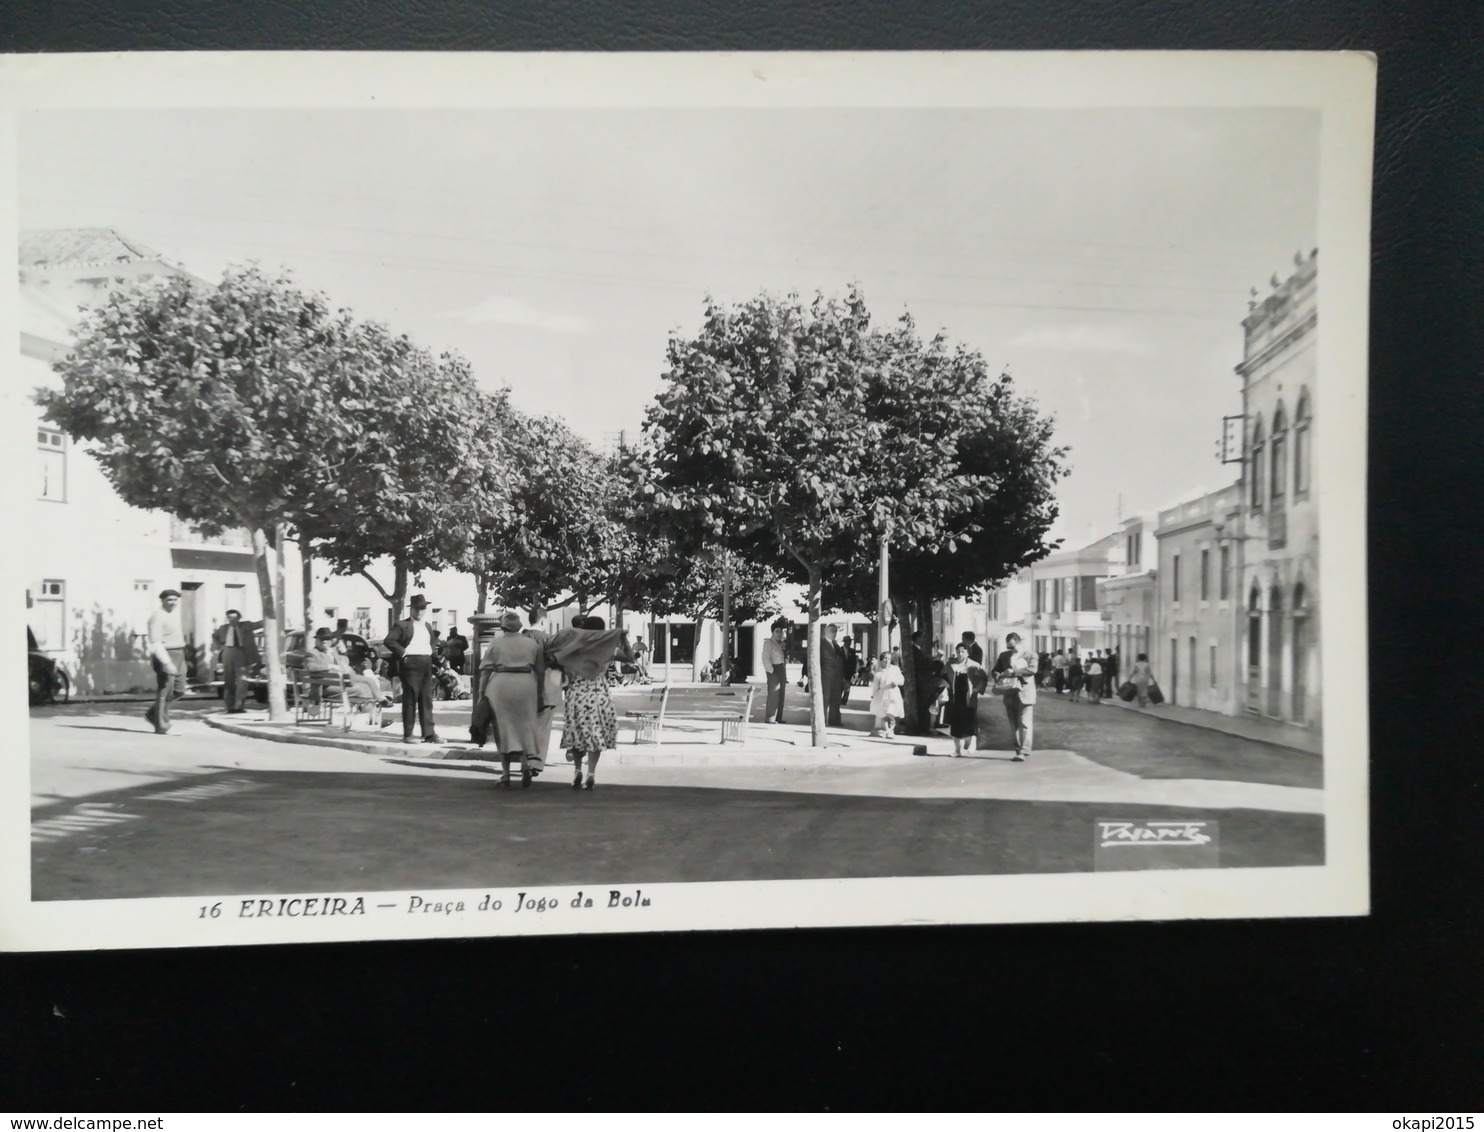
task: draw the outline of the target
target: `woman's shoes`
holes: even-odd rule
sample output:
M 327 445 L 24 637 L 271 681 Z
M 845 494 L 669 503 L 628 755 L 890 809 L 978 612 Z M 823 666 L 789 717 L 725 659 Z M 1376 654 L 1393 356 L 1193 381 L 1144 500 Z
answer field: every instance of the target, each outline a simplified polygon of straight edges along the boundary
M 509 771 L 502 773 L 499 784 L 502 788 L 509 789 L 511 785 L 511 781 Z
M 578 789 L 582 787 L 583 781 L 583 777 L 580 767 L 576 772 L 572 785 L 573 789 Z
M 588 775 L 583 784 L 582 789 L 590 791 L 594 789 L 595 785 L 595 779 L 593 775 Z
M 532 780 L 532 771 L 528 768 L 523 768 L 521 775 L 521 788 L 525 789 L 530 787 Z

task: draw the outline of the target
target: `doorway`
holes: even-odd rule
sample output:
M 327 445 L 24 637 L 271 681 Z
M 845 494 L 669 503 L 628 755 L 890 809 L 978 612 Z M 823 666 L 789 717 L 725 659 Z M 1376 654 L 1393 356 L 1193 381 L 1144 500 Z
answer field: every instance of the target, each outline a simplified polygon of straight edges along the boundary
M 180 613 L 182 629 L 185 642 L 186 676 L 189 683 L 203 683 L 210 677 L 202 675 L 206 660 L 206 645 L 210 632 L 209 615 L 205 607 L 202 582 L 182 582 L 181 587 Z
M 1268 654 L 1267 658 L 1268 680 L 1266 714 L 1277 719 L 1282 716 L 1282 694 L 1283 676 L 1282 667 L 1284 646 L 1283 617 L 1283 604 L 1281 592 L 1276 586 L 1270 589 L 1268 619 Z
M 1179 645 L 1178 638 L 1170 638 L 1170 686 L 1168 699 L 1171 704 L 1178 704 L 1179 674 Z
M 739 679 L 749 679 L 754 674 L 754 650 L 755 626 L 733 626 L 733 637 L 734 671 Z

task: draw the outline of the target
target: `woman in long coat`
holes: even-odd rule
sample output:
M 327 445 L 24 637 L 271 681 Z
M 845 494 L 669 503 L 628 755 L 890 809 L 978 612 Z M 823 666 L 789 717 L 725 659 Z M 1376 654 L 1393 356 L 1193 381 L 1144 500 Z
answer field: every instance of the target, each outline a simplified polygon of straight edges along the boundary
M 537 730 L 542 705 L 545 674 L 545 655 L 538 643 L 523 633 L 522 619 L 511 611 L 501 618 L 500 632 L 489 645 L 481 661 L 480 672 L 483 695 L 488 698 L 494 715 L 503 771 L 499 785 L 509 788 L 511 757 L 520 756 L 522 771 L 522 788 L 529 787 L 534 771 L 539 745 Z
M 608 668 L 616 656 L 626 663 L 635 663 L 625 630 L 607 630 L 601 617 L 575 617 L 570 628 L 554 634 L 546 643 L 546 662 L 562 668 L 567 676 L 563 744 L 568 760 L 575 764 L 574 788 L 594 789 L 596 765 L 603 751 L 617 747 L 617 720 L 605 677 Z M 583 757 L 587 758 L 587 776 L 583 777 Z
M 559 667 L 547 663 L 542 691 L 542 707 L 538 716 L 536 733 L 537 749 L 532 761 L 535 772 L 539 774 L 544 767 L 549 751 L 550 737 L 557 704 L 563 699 L 563 673 Z M 530 628 L 525 630 L 525 635 L 536 642 L 545 661 L 545 651 L 550 635 L 536 627 L 546 615 L 546 609 L 538 604 L 529 611 Z
M 979 696 L 987 685 L 988 675 L 983 667 L 971 659 L 966 645 L 961 643 L 956 647 L 954 657 L 948 668 L 947 675 L 951 681 L 948 711 L 950 732 L 954 743 L 953 757 L 958 757 L 966 751 L 973 752 L 977 733 L 977 712 Z

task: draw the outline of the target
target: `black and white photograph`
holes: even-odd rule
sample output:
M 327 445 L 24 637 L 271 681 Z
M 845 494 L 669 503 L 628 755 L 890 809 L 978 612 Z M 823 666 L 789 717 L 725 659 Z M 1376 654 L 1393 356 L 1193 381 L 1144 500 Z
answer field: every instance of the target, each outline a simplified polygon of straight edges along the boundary
M 26 751 L 2 769 L 4 948 L 128 947 L 751 927 L 1364 914 L 1366 907 L 1365 351 L 1373 64 L 1360 54 L 547 57 L 59 59 L 0 71 L 9 134 L 1 242 L 18 266 L 0 311 L 21 352 L 6 389 L 11 608 L 25 613 Z M 20 624 L 0 669 L 18 697 Z

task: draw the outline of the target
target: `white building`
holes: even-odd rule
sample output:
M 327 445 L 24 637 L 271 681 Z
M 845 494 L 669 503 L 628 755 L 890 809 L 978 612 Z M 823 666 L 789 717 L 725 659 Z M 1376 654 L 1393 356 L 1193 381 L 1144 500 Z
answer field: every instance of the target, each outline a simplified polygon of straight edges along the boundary
M 27 620 L 40 647 L 64 666 L 81 694 L 153 689 L 154 677 L 141 643 L 144 626 L 162 588 L 179 589 L 193 678 L 206 679 L 211 632 L 234 607 L 250 621 L 261 617 L 259 590 L 248 534 L 238 531 L 207 539 L 167 513 L 135 509 L 121 500 L 85 448 L 44 421 L 35 409 L 35 486 L 22 527 L 28 532 Z M 21 383 L 28 388 L 60 385 L 51 367 L 69 352 L 78 309 L 101 302 L 114 289 L 161 276 L 190 274 L 150 249 L 108 228 L 25 231 L 20 242 Z M 369 581 L 314 571 L 314 623 L 331 625 L 340 617 L 366 636 L 385 635 L 388 605 Z M 424 577 L 433 623 L 445 629 L 475 609 L 475 584 L 466 575 L 439 573 Z M 291 543 L 285 554 L 285 622 L 288 627 L 303 626 L 302 567 Z M 389 565 L 379 575 L 391 584 Z

